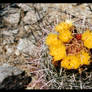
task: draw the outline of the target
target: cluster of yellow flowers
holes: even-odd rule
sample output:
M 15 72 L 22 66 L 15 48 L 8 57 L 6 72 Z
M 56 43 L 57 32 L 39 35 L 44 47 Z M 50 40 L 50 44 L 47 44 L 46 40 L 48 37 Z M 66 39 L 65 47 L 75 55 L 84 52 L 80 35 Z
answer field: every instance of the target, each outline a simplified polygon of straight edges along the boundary
M 55 29 L 59 34 L 50 33 L 47 37 L 46 39 L 46 43 L 49 47 L 49 51 L 50 51 L 49 53 L 52 57 L 53 55 L 53 61 L 52 63 L 54 64 L 59 62 L 60 60 L 61 62 L 61 67 L 68 69 L 78 69 L 80 66 L 85 65 L 89 65 L 91 61 L 90 62 L 90 57 L 89 53 L 84 50 L 80 51 L 80 53 L 74 54 L 72 55 L 66 54 L 66 48 L 65 44 L 70 41 L 73 37 L 71 30 L 71 29 L 73 26 L 72 22 L 70 21 L 65 21 L 67 22 L 62 22 L 58 25 L 55 27 Z M 88 49 L 91 48 L 92 48 L 92 32 L 91 32 L 88 30 L 82 34 L 82 39 L 80 39 L 84 42 L 84 46 L 88 48 Z

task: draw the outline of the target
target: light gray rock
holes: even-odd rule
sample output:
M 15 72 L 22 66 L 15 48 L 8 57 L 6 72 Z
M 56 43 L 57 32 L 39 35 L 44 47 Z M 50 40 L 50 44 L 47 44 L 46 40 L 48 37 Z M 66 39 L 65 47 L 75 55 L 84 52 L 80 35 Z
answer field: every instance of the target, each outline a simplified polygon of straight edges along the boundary
M 26 72 L 15 67 L 11 66 L 7 64 L 2 64 L 4 65 L 0 66 L 0 89 L 18 89 L 26 87 L 24 86 L 26 85 L 31 81 L 31 77 L 30 77 L 25 73 Z
M 2 35 L 8 36 L 12 36 L 13 34 L 17 34 L 18 33 L 18 29 L 13 29 L 15 30 L 6 30 L 2 31 Z
M 5 53 L 10 55 L 13 51 L 13 48 L 8 48 L 10 47 L 6 46 L 7 52 Z
M 17 29 L 13 30 L 11 30 L 11 33 L 16 34 L 17 34 L 19 30 Z
M 15 49 L 15 53 L 18 57 L 20 54 L 20 53 L 18 49 L 16 51 Z
M 37 17 L 35 13 L 35 11 L 31 10 L 33 11 L 27 12 L 27 13 L 25 17 L 23 19 L 24 23 L 27 24 L 32 24 L 36 22 L 37 22 Z
M 22 71 L 14 67 L 9 66 L 8 64 L 4 64 L 3 66 L 0 66 L 0 83 L 8 76 L 12 76 L 12 73 L 15 75 L 21 74 Z
M 17 49 L 21 52 L 28 53 L 30 55 L 35 57 L 36 56 L 38 52 L 38 48 L 29 40 L 25 38 L 26 39 L 20 39 L 18 45 L 17 44 Z
M 4 16 L 4 18 L 3 18 L 5 22 L 6 22 L 12 25 L 17 25 L 19 21 L 20 15 L 19 10 L 18 12 L 11 14 L 7 15 L 9 16 Z
M 21 4 L 17 4 L 23 11 L 27 11 L 31 10 L 31 6 L 30 8 L 27 4 L 19 3 Z

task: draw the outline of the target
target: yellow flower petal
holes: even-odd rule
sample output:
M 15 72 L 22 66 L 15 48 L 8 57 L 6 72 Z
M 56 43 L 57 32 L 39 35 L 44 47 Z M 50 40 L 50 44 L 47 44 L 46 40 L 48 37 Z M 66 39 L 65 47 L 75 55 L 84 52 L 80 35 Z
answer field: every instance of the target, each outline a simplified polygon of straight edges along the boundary
M 63 59 L 66 55 L 66 49 L 63 43 L 62 45 L 54 46 L 50 46 L 49 51 L 50 49 L 50 55 L 53 56 L 54 60 L 55 61 Z
M 72 34 L 71 36 L 72 33 L 68 30 L 67 30 L 60 32 L 59 37 L 59 39 L 63 42 L 68 42 L 71 38 L 72 40 Z
M 70 29 L 73 25 L 72 26 L 72 22 L 67 20 L 66 22 L 62 22 L 55 27 L 55 29 L 58 33 L 59 32 L 66 30 L 70 30 Z
M 88 53 L 84 51 L 81 52 L 76 56 L 80 59 L 81 65 L 89 65 L 91 61 L 90 62 L 90 57 L 89 53 Z
M 84 46 L 86 46 L 88 48 L 92 48 L 92 32 L 89 30 L 88 30 L 82 34 L 82 39 L 84 42 Z
M 63 43 L 58 39 L 58 38 L 57 34 L 50 33 L 47 37 L 45 43 L 49 46 L 55 45 L 59 45 Z
M 63 67 L 67 69 L 75 69 L 79 68 L 80 64 L 79 59 L 74 55 L 69 55 L 65 57 L 61 62 L 61 67 Z

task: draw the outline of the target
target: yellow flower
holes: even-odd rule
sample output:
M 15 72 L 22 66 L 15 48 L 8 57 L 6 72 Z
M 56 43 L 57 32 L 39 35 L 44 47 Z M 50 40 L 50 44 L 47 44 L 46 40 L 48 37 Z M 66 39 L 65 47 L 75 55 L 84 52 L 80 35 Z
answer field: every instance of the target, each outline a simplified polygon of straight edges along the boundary
M 90 57 L 89 53 L 88 53 L 84 51 L 80 52 L 77 56 L 78 59 L 79 57 L 81 64 L 82 65 L 89 65 L 90 63 Z
M 66 30 L 70 30 L 70 29 L 72 26 L 72 21 L 66 20 L 68 21 L 62 22 L 55 27 L 55 29 L 57 32 L 61 32 L 63 29 L 63 31 Z
M 82 39 L 83 41 L 87 39 L 88 39 L 88 37 L 90 34 L 90 30 L 86 30 L 82 35 Z
M 58 38 L 57 34 L 50 33 L 47 37 L 45 42 L 47 42 L 45 43 L 49 46 L 55 45 L 59 45 L 63 43 L 58 39 Z
M 92 36 L 90 36 L 89 39 L 85 40 L 84 42 L 84 46 L 86 46 L 88 48 L 92 48 Z
M 66 55 L 66 49 L 64 45 L 65 44 L 60 44 L 62 45 L 54 46 L 50 46 L 49 51 L 50 49 L 50 55 L 53 56 L 55 62 L 56 61 L 63 59 Z
M 84 46 L 86 46 L 88 48 L 92 48 L 92 32 L 89 30 L 88 30 L 82 34 L 82 39 L 84 42 Z
M 80 64 L 80 62 L 78 58 L 74 55 L 69 55 L 65 57 L 61 62 L 61 67 L 63 67 L 67 69 L 75 69 L 79 68 Z
M 64 42 L 68 42 L 71 38 L 72 40 L 72 33 L 70 32 L 70 28 L 73 26 L 71 21 L 67 20 L 66 22 L 62 22 L 58 25 L 55 27 L 55 29 L 58 33 L 59 31 L 59 39 Z
M 59 39 L 63 42 L 68 42 L 71 38 L 72 40 L 72 33 L 68 30 L 64 30 L 66 31 L 61 31 L 59 35 Z

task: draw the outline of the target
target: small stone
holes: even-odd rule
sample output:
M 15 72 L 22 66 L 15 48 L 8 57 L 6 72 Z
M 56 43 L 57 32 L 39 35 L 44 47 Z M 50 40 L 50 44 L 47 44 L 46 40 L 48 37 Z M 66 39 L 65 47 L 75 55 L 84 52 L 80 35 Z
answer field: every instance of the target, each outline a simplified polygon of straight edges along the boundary
M 12 31 L 13 34 L 17 34 L 19 30 L 17 29 L 13 30 Z
M 28 26 L 24 26 L 25 30 L 28 31 L 30 27 Z
M 29 40 L 25 38 L 26 39 L 20 39 L 18 45 L 17 44 L 17 49 L 21 52 L 27 53 L 31 55 L 32 56 L 36 57 L 36 56 L 38 52 L 38 48 Z
M 26 15 L 23 19 L 24 23 L 27 24 L 32 24 L 36 22 L 37 22 L 37 17 L 34 11 L 31 10 L 29 13 L 28 11 Z
M 20 16 L 20 15 L 19 11 L 18 13 L 10 14 L 8 16 L 4 17 L 4 20 L 8 23 L 12 25 L 14 25 L 18 24 Z
M 15 53 L 18 57 L 20 54 L 19 50 L 16 50 Z
M 7 51 L 7 53 L 11 54 L 12 53 L 12 49 L 10 48 L 8 48 Z
M 17 4 L 22 10 L 27 11 L 31 10 L 31 6 L 30 8 L 27 4 Z
M 10 54 L 13 52 L 13 48 L 9 48 L 7 44 L 6 48 L 7 52 L 5 53 Z

